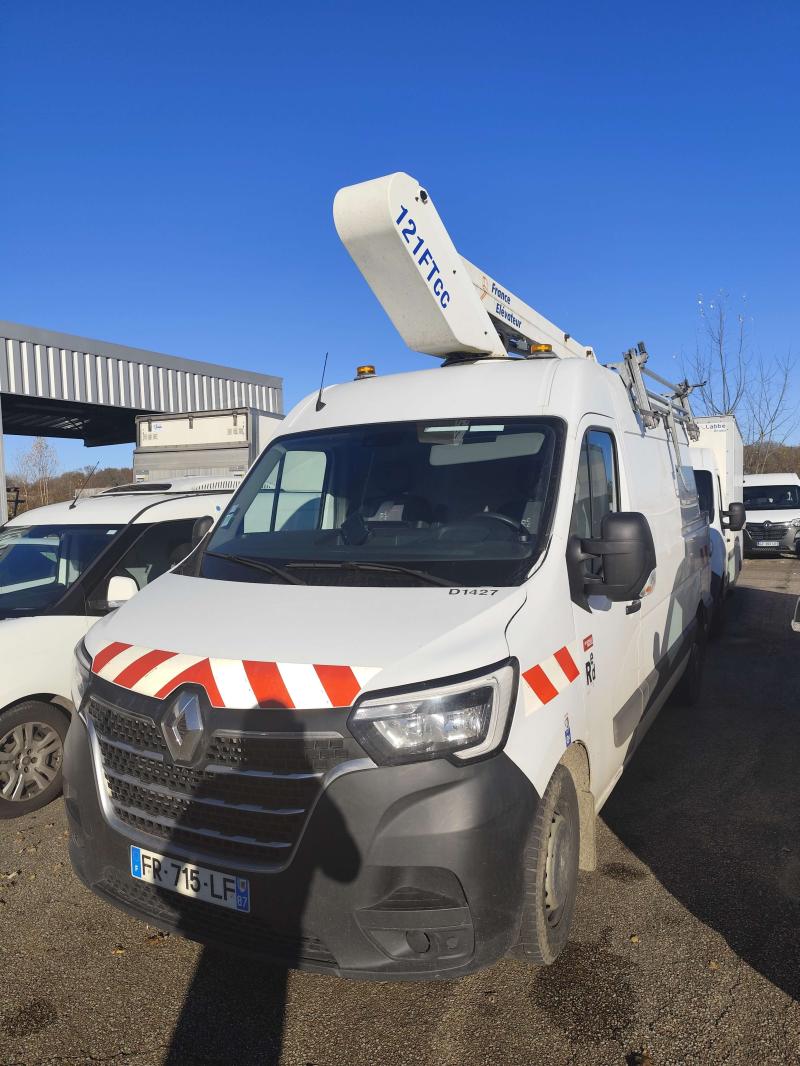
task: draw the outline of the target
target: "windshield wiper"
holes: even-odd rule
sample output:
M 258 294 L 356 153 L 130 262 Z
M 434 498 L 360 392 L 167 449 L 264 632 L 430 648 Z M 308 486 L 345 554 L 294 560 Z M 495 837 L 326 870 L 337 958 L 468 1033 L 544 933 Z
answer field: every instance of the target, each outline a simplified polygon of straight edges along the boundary
M 293 561 L 286 564 L 287 568 L 332 569 L 393 573 L 409 575 L 433 585 L 448 587 L 453 587 L 460 584 L 436 576 L 428 572 L 393 564 L 361 562 L 345 560 L 322 561 Z
M 237 563 L 241 565 L 262 571 L 281 578 L 284 582 L 299 585 L 307 585 L 304 581 L 282 568 L 267 562 L 242 555 L 222 553 L 206 550 L 204 555 Z

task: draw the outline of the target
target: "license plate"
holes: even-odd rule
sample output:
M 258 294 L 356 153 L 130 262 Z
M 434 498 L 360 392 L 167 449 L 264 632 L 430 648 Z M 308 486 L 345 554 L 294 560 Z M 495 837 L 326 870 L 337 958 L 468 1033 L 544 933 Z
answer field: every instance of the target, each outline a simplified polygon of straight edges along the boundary
M 137 879 L 194 899 L 198 899 L 241 912 L 250 912 L 249 880 L 232 874 L 185 863 L 132 845 L 130 851 L 130 863 L 131 875 Z
M 765 541 L 767 540 L 761 540 L 757 542 L 757 546 L 761 547 L 770 548 L 776 548 L 780 546 L 780 541 L 774 540 Z

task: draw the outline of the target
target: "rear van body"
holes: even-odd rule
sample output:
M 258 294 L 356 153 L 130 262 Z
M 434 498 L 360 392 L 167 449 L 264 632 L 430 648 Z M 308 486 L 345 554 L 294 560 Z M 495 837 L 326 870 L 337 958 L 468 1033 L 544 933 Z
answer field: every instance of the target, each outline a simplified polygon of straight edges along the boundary
M 691 447 L 691 459 L 695 474 L 701 508 L 707 516 L 710 529 L 711 551 L 711 587 L 714 604 L 714 618 L 720 626 L 727 594 L 735 587 L 741 571 L 743 556 L 743 532 L 739 529 L 732 529 L 729 514 L 731 503 L 743 501 L 743 443 L 734 415 L 696 418 L 699 431 L 698 442 Z
M 461 976 L 516 950 L 534 961 L 552 962 L 567 936 L 580 865 L 594 867 L 594 820 L 650 723 L 678 682 L 697 684 L 711 600 L 708 524 L 701 513 L 684 429 L 678 448 L 663 422 L 646 430 L 619 375 L 588 358 L 467 360 L 430 370 L 335 384 L 296 405 L 204 541 L 187 560 L 88 632 L 76 665 L 75 700 L 81 706 L 66 743 L 66 790 L 71 859 L 81 881 L 109 902 L 168 930 L 297 966 L 354 977 L 416 979 Z

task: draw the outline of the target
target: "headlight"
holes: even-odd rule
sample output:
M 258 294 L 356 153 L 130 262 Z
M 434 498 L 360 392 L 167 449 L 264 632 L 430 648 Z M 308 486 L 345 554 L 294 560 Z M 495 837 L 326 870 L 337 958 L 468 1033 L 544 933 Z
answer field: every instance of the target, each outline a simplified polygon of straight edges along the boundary
M 80 708 L 86 688 L 90 679 L 91 669 L 91 661 L 86 650 L 84 642 L 80 641 L 75 649 L 73 660 L 73 671 L 71 685 L 71 695 L 73 704 L 76 710 Z
M 790 527 L 796 529 L 800 528 L 800 516 L 792 519 L 790 523 Z
M 515 661 L 509 661 L 480 675 L 450 684 L 435 685 L 416 691 L 367 698 L 358 704 L 348 720 L 349 729 L 372 758 L 379 764 L 390 765 L 450 756 L 465 760 L 485 755 L 500 746 L 505 737 L 513 700 L 516 694 L 518 669 Z

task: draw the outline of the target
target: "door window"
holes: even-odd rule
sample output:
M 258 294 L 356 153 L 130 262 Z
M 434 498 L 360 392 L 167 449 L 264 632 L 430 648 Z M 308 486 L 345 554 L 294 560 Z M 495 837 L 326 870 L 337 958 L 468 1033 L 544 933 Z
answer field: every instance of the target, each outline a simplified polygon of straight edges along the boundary
M 714 522 L 715 514 L 713 485 L 713 481 L 711 471 L 696 469 L 694 473 L 698 494 L 700 510 L 706 514 L 710 525 Z
M 325 452 L 318 451 L 290 450 L 283 453 L 280 459 L 272 468 L 245 515 L 244 522 L 244 533 L 318 529 L 327 462 Z
M 188 555 L 191 549 L 192 531 L 195 519 L 191 518 L 154 524 L 150 526 L 118 562 L 110 576 L 120 575 L 133 578 L 140 590 L 174 566 Z
M 613 435 L 606 431 L 594 429 L 587 431 L 582 442 L 577 477 L 570 532 L 581 538 L 601 538 L 602 520 L 607 513 L 619 510 L 619 498 L 615 447 Z M 594 574 L 599 572 L 602 561 L 595 559 L 587 563 L 588 572 Z

